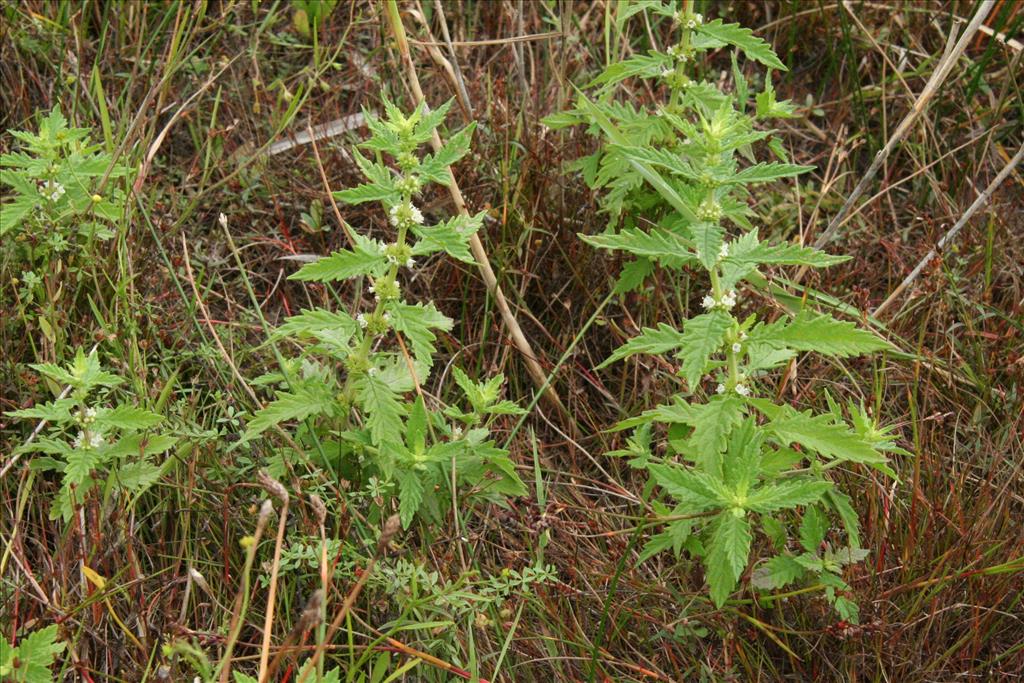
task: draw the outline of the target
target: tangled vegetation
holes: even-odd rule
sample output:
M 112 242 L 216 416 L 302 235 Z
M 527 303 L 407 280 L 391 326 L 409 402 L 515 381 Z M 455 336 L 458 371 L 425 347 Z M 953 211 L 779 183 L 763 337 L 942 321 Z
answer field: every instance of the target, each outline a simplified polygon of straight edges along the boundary
M 450 681 L 1011 680 L 1024 666 L 1024 438 L 1024 296 L 1021 29 L 1014 3 L 719 3 L 697 0 L 508 3 L 302 0 L 267 3 L 0 2 L 0 130 L 0 343 L 0 678 L 5 681 Z

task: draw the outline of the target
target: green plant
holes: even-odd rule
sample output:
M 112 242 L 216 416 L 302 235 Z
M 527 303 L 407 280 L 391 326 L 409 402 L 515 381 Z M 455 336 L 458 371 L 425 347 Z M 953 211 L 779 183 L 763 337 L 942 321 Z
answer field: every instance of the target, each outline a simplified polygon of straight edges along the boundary
M 41 118 L 37 132 L 8 131 L 21 145 L 21 150 L 0 155 L 0 185 L 14 190 L 0 210 L 0 255 L 22 269 L 15 284 L 20 308 L 23 312 L 34 304 L 43 306 L 49 313 L 39 317 L 39 324 L 51 342 L 62 337 L 54 306 L 62 291 L 61 273 L 66 269 L 77 276 L 89 267 L 85 257 L 93 255 L 96 243 L 113 238 L 126 201 L 125 193 L 110 183 L 101 191 L 101 182 L 128 174 L 129 168 L 118 163 L 98 146 L 90 144 L 88 129 L 70 127 L 58 108 L 54 107 L 48 115 Z
M 489 613 L 499 614 L 508 598 L 532 595 L 537 586 L 556 581 L 555 569 L 548 565 L 527 566 L 520 570 L 506 568 L 494 576 L 482 577 L 472 574 L 463 574 L 454 580 L 446 579 L 438 571 L 431 571 L 420 563 L 400 558 L 380 565 L 368 584 L 392 597 L 400 614 L 386 625 L 398 631 L 419 631 L 424 648 L 434 655 L 456 660 L 462 656 L 462 645 L 456 637 L 455 628 L 471 620 L 480 628 L 490 624 Z
M 374 302 L 371 309 L 357 314 L 316 308 L 287 319 L 274 336 L 311 342 L 300 357 L 283 361 L 282 370 L 259 379 L 259 383 L 280 385 L 274 401 L 256 413 L 248 423 L 243 444 L 287 420 L 306 420 L 296 436 L 326 464 L 370 493 L 374 518 L 384 519 L 393 499 L 406 528 L 418 512 L 439 520 L 442 503 L 455 494 L 453 483 L 468 496 L 498 501 L 526 491 L 506 452 L 489 439 L 489 424 L 498 416 L 522 413 L 514 403 L 500 400 L 502 375 L 477 383 L 453 366 L 452 374 L 469 404 L 465 411 L 454 406 L 436 410 L 421 389 L 432 369 L 437 332 L 448 332 L 454 323 L 432 304 L 406 302 L 398 274 L 414 270 L 416 260 L 442 251 L 463 262 L 473 263 L 467 240 L 481 226 L 483 215 L 455 217 L 429 226 L 414 200 L 428 183 L 449 184 L 449 166 L 468 152 L 473 125 L 455 134 L 443 149 L 420 159 L 417 152 L 443 120 L 451 103 L 430 112 L 421 106 L 407 117 L 385 98 L 386 119 L 364 114 L 372 135 L 362 146 L 375 154 L 373 161 L 355 151 L 353 156 L 369 182 L 334 194 L 336 198 L 349 204 L 379 201 L 395 230 L 394 240 L 386 244 L 345 228 L 351 246 L 303 267 L 290 278 L 304 282 L 334 283 L 367 277 Z
M 5 413 L 11 417 L 48 421 L 48 434 L 16 448 L 13 454 L 40 453 L 29 463 L 33 470 L 60 472 L 61 488 L 51 504 L 50 518 L 70 521 L 76 509 L 93 493 L 102 493 L 104 499 L 115 493 L 138 495 L 150 487 L 160 476 L 161 467 L 151 462 L 149 457 L 165 452 L 177 442 L 175 437 L 152 431 L 164 420 L 160 414 L 116 400 L 113 389 L 124 381 L 116 375 L 103 370 L 95 350 L 87 355 L 79 348 L 74 360 L 65 367 L 48 363 L 31 365 L 39 374 L 58 384 L 72 387 L 70 396 L 56 399 L 34 407 Z
M 58 625 L 52 625 L 43 629 L 28 633 L 15 647 L 0 636 L 0 679 L 14 683 L 49 683 L 55 679 L 50 670 L 54 660 L 64 649 L 65 644 L 58 641 Z
M 702 19 L 687 1 L 680 10 L 672 3 L 652 1 L 631 4 L 619 17 L 646 10 L 672 18 L 680 33 L 675 46 L 610 65 L 593 83 L 605 87 L 632 76 L 663 79 L 668 101 L 654 112 L 611 101 L 608 89 L 596 103 L 581 94 L 574 110 L 548 120 L 554 126 L 588 122 L 607 137 L 602 150 L 576 164 L 590 185 L 608 190 L 602 205 L 615 218 L 625 214 L 632 217 L 620 232 L 580 237 L 593 246 L 630 253 L 639 259 L 625 267 L 618 290 L 637 288 L 656 263 L 671 270 L 693 269 L 706 275 L 710 289 L 700 302 L 704 312 L 687 320 L 681 330 L 667 324 L 644 329 L 613 353 L 601 366 L 638 354 L 674 355 L 685 387 L 670 402 L 619 423 L 618 429 L 636 428 L 626 448 L 613 454 L 629 456 L 632 466 L 645 469 L 673 502 L 653 501 L 665 528 L 647 542 L 642 559 L 667 550 L 701 557 L 712 601 L 721 607 L 748 569 L 758 527 L 783 552 L 759 568 L 755 585 L 774 589 L 813 574 L 843 618 L 856 621 L 856 605 L 842 594 L 849 588 L 838 576 L 841 565 L 861 559 L 857 515 L 849 497 L 838 489 L 830 475 L 840 465 L 859 462 L 892 476 L 885 453 L 900 452 L 888 430 L 879 428 L 864 410 L 855 411 L 852 427 L 836 406 L 827 414 L 817 415 L 769 400 L 772 373 L 789 364 L 800 352 L 813 351 L 838 358 L 893 348 L 889 343 L 849 323 L 805 309 L 766 322 L 753 313 L 739 317 L 745 287 L 770 291 L 760 267 L 786 265 L 824 267 L 846 260 L 811 248 L 761 241 L 748 204 L 749 186 L 803 173 L 810 168 L 788 163 L 777 144 L 771 148 L 783 161 L 757 164 L 751 145 L 770 136 L 754 125 L 768 116 L 790 115 L 792 108 L 776 100 L 769 77 L 752 113 L 745 111 L 750 91 L 733 55 L 734 92 L 727 92 L 712 83 L 691 78 L 697 55 L 728 44 L 770 68 L 785 69 L 766 43 L 738 25 Z M 845 527 L 849 548 L 821 550 L 828 528 L 826 509 L 836 513 Z M 787 553 L 789 523 L 802 511 L 800 538 L 804 554 Z M 730 239 L 727 222 L 741 230 Z M 664 433 L 654 431 L 656 424 L 668 425 Z M 740 156 L 752 162 L 741 168 Z
M 97 194 L 98 179 L 122 177 L 130 171 L 127 167 L 114 163 L 113 157 L 89 142 L 89 129 L 69 127 L 59 108 L 55 108 L 40 120 L 38 131 L 7 131 L 22 144 L 22 151 L 0 154 L 0 183 L 14 190 L 13 201 L 5 202 L 0 217 L 0 238 L 14 232 L 13 239 L 4 242 L 22 251 L 28 265 L 46 263 L 55 254 L 89 248 L 97 240 L 108 240 L 115 234 L 111 224 L 122 217 L 125 195 L 121 190 L 111 186 L 106 195 Z

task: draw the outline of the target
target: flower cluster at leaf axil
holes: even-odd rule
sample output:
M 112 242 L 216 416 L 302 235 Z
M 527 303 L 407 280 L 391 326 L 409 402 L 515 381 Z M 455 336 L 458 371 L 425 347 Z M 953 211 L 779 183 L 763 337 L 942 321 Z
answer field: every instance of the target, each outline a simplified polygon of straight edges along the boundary
M 633 257 L 623 268 L 616 292 L 639 290 L 656 265 L 687 272 L 705 288 L 695 313 L 678 328 L 664 323 L 643 330 L 613 353 L 601 366 L 642 353 L 673 354 L 686 388 L 667 403 L 622 422 L 620 428 L 636 429 L 626 448 L 612 454 L 630 456 L 632 465 L 646 469 L 663 494 L 652 503 L 656 512 L 668 518 L 662 531 L 649 539 L 640 558 L 666 551 L 701 559 L 713 603 L 723 605 L 758 554 L 755 532 L 762 531 L 778 554 L 764 562 L 755 587 L 776 588 L 808 576 L 826 587 L 826 596 L 844 619 L 856 620 L 856 609 L 835 566 L 788 554 L 786 524 L 795 518 L 824 525 L 830 511 L 843 522 L 851 558 L 859 554 L 859 533 L 851 501 L 828 476 L 829 468 L 851 462 L 891 474 L 885 454 L 901 452 L 888 436 L 877 440 L 863 421 L 849 425 L 839 406 L 830 414 L 816 415 L 760 397 L 755 389 L 805 351 L 843 357 L 892 348 L 883 339 L 850 323 L 803 308 L 769 322 L 734 313 L 746 287 L 770 294 L 763 269 L 782 266 L 824 267 L 845 260 L 814 249 L 764 240 L 752 223 L 750 195 L 756 185 L 805 173 L 812 169 L 789 162 L 765 121 L 793 114 L 791 105 L 776 100 L 769 75 L 761 92 L 754 95 L 734 54 L 731 89 L 716 81 L 700 80 L 702 54 L 725 46 L 771 69 L 786 70 L 770 46 L 747 29 L 694 13 L 692 1 L 645 3 L 646 10 L 671 19 L 679 38 L 664 52 L 653 51 L 612 64 L 591 83 L 599 88 L 593 97 L 581 93 L 574 108 L 545 120 L 552 127 L 584 124 L 599 132 L 607 143 L 594 154 L 573 164 L 593 188 L 606 191 L 602 205 L 610 220 L 604 234 L 580 236 L 594 247 L 618 251 Z M 652 110 L 639 109 L 630 98 L 615 100 L 617 84 L 631 77 L 662 79 L 669 90 L 664 103 Z M 740 164 L 752 156 L 755 142 L 767 140 L 776 160 Z M 669 436 L 659 448 L 653 424 L 666 422 Z

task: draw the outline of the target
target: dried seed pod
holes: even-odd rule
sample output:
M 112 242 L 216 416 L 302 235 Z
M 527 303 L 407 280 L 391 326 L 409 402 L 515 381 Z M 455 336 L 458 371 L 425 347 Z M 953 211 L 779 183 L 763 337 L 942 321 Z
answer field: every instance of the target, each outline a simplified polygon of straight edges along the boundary
M 264 470 L 260 470 L 257 475 L 260 485 L 269 493 L 280 501 L 283 505 L 288 503 L 290 497 L 284 486 L 279 482 L 271 477 Z

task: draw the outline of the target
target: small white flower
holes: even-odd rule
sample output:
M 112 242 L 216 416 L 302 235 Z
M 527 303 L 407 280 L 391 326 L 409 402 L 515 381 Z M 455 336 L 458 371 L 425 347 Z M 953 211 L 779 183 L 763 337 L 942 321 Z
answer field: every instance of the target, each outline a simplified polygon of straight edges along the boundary
M 750 395 L 751 391 L 746 385 L 739 384 L 735 387 L 735 391 L 740 395 L 745 397 Z
M 740 343 L 733 343 L 731 348 L 733 353 L 740 353 L 742 348 L 742 347 Z
M 719 394 L 724 394 L 726 390 L 726 388 L 724 384 L 720 383 L 716 386 L 716 393 Z
M 741 331 L 739 336 L 741 341 L 747 339 L 747 333 L 743 331 Z
M 709 295 L 705 295 L 702 300 L 702 307 L 707 310 L 709 310 L 714 307 L 717 303 L 714 298 Z
M 424 223 L 424 217 L 420 210 L 414 205 L 410 203 L 409 207 L 412 220 L 415 223 L 421 225 Z
M 368 322 L 364 314 L 360 313 L 356 319 L 360 327 L 364 329 L 368 326 Z
M 105 441 L 102 435 L 98 431 L 93 431 L 90 436 L 90 447 L 94 449 L 99 447 L 105 444 Z
M 86 407 L 84 413 L 84 417 L 87 419 L 93 419 L 97 416 L 97 411 L 91 407 Z
M 52 202 L 57 202 L 65 192 L 64 188 L 59 182 L 47 180 L 42 185 L 40 189 L 41 194 Z
M 74 438 L 72 442 L 72 447 L 75 449 L 80 449 L 84 441 L 84 432 L 79 432 Z
M 370 293 L 374 293 L 376 290 L 375 291 L 375 286 L 372 284 L 368 286 L 368 290 Z
M 452 425 L 451 430 L 452 439 L 458 439 L 462 437 L 463 431 L 462 427 L 458 425 Z
M 228 223 L 226 215 L 222 212 L 220 212 L 218 218 L 218 222 L 223 229 L 227 229 L 227 225 Z
M 664 68 L 661 73 L 662 78 L 669 78 L 674 75 L 675 71 L 672 69 L 668 68 Z
M 392 207 L 389 211 L 389 219 L 391 223 L 394 227 L 398 227 L 399 222 L 398 217 L 398 205 Z
M 414 259 L 410 257 L 405 263 L 406 267 L 411 269 L 413 268 L 415 264 L 415 260 Z
M 378 373 L 378 369 L 375 367 L 371 367 L 367 370 L 367 374 L 370 376 L 376 376 Z
M 723 259 L 729 256 L 729 245 L 727 242 L 723 242 L 718 255 L 719 259 Z

